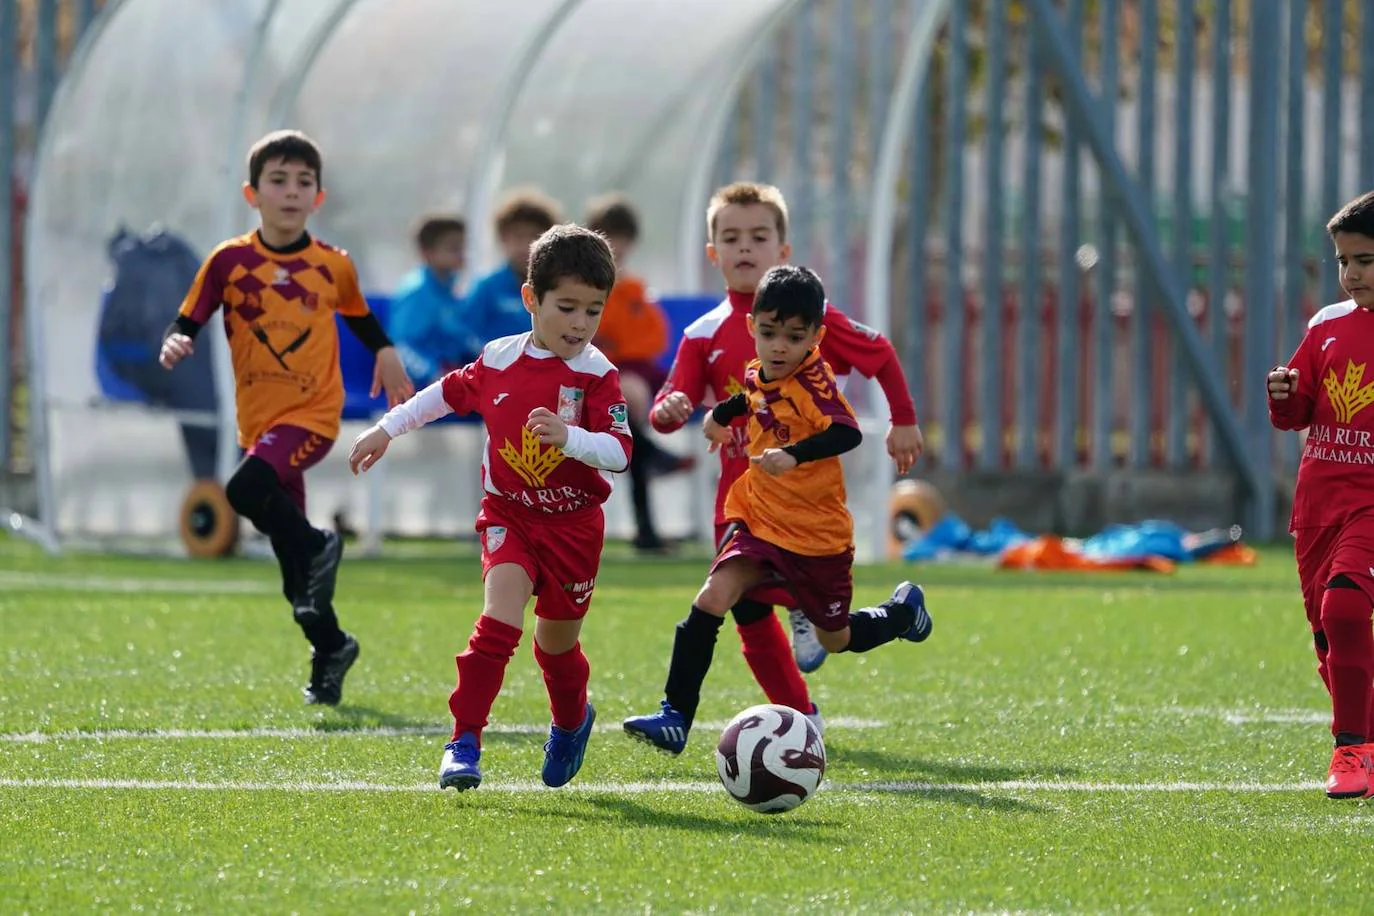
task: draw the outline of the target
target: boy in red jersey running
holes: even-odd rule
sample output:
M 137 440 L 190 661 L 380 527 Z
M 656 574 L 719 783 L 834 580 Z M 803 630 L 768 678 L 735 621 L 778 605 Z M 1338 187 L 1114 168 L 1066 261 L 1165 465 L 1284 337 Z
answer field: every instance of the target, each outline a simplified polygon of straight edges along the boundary
M 1325 790 L 1330 798 L 1374 797 L 1374 629 L 1371 624 L 1374 593 L 1374 409 L 1374 381 L 1365 379 L 1365 369 L 1374 358 L 1374 191 L 1347 203 L 1326 225 L 1335 247 L 1341 285 L 1350 300 L 1323 308 L 1311 319 L 1305 336 L 1287 365 L 1275 367 L 1266 377 L 1271 421 L 1278 430 L 1309 430 L 1299 468 L 1290 526 L 1305 609 L 1313 634 L 1320 675 L 1332 699 L 1334 750 Z
M 727 290 L 727 298 L 685 329 L 669 377 L 656 398 L 649 418 L 656 430 L 666 433 L 680 428 L 698 407 L 716 404 L 743 390 L 744 369 L 757 354 L 746 322 L 759 281 L 769 269 L 789 259 L 787 204 L 776 186 L 741 181 L 716 190 L 707 207 L 708 255 L 721 271 Z M 817 670 L 827 656 L 811 624 L 783 588 L 763 588 L 753 591 L 732 608 L 747 663 L 770 701 L 815 713 L 802 673 Z M 822 321 L 821 355 L 843 381 L 852 370 L 878 380 L 889 403 L 893 424 L 887 435 L 887 447 L 899 474 L 907 473 L 924 447 L 912 398 L 897 354 L 890 341 L 875 331 L 850 320 L 828 303 Z M 734 441 L 721 448 L 721 472 L 717 492 L 715 519 L 717 542 L 724 533 L 724 503 L 731 486 L 749 466 L 744 428 L 735 427 Z M 795 660 L 772 608 L 774 604 L 792 608 Z
M 612 489 L 609 473 L 627 470 L 631 449 L 628 415 L 615 366 L 591 343 L 617 270 L 606 239 L 582 227 L 562 224 L 547 231 L 532 246 L 522 298 L 532 317 L 532 331 L 490 341 L 475 362 L 450 373 L 389 413 L 356 440 L 348 458 L 353 472 L 365 471 L 382 457 L 392 439 L 451 413 L 480 413 L 488 435 L 482 467 L 484 494 L 476 524 L 482 543 L 485 602 L 465 651 L 456 657 L 458 681 L 448 703 L 456 724 L 440 765 L 440 787 L 463 790 L 480 785 L 481 734 L 523 630 L 525 604 L 536 595 L 534 653 L 547 687 L 553 719 L 541 776 L 547 786 L 565 786 L 579 771 L 596 714 L 587 697 L 589 667 L 578 640 L 594 587 L 604 540 L 603 504 Z

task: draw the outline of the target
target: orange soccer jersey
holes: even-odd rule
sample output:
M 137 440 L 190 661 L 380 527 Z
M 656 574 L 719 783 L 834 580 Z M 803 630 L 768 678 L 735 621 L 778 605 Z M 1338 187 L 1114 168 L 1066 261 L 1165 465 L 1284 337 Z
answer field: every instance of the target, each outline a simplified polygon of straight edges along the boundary
M 355 268 L 346 252 L 310 238 L 300 250 L 281 252 L 267 248 L 255 232 L 223 242 L 205 260 L 179 312 L 204 325 L 221 306 L 236 384 L 238 442 L 246 449 L 271 427 L 288 423 L 332 439 L 337 438 L 344 399 L 335 313 L 361 317 L 370 311 L 360 291 Z
M 596 338 L 597 346 L 615 363 L 657 360 L 668 347 L 669 323 L 661 307 L 651 296 L 643 281 L 635 277 L 621 274 L 608 296 Z
M 725 517 L 743 522 L 754 536 L 796 554 L 807 556 L 832 556 L 853 548 L 853 519 L 848 509 L 841 461 L 838 456 L 804 463 L 777 477 L 752 467 L 731 487 L 725 503 Z M 758 359 L 749 364 L 744 383 L 750 410 L 748 422 L 749 455 L 756 458 L 769 448 L 783 448 L 821 432 L 837 423 L 858 427 L 854 412 L 837 387 L 835 376 L 816 348 L 790 376 L 773 382 L 760 379 Z

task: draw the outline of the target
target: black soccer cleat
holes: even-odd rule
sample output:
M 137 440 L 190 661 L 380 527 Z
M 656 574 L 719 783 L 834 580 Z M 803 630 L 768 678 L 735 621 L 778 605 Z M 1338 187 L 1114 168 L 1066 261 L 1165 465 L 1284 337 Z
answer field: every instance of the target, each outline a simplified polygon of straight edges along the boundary
M 334 594 L 337 576 L 343 553 L 343 540 L 335 531 L 323 531 L 324 545 L 310 560 L 307 568 L 305 585 L 301 593 L 296 596 L 293 609 L 293 617 L 305 628 L 319 620 L 320 609 L 330 606 Z
M 359 644 L 352 635 L 345 633 L 343 645 L 333 653 L 321 653 L 312 647 L 311 672 L 310 681 L 303 691 L 307 705 L 322 705 L 335 706 L 341 701 L 343 681 L 346 674 L 355 662 L 359 654 Z

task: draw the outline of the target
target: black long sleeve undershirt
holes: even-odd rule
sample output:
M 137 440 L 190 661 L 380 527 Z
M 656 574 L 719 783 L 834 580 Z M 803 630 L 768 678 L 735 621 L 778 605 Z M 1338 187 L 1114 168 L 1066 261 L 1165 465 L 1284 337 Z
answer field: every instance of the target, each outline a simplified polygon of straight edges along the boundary
M 801 441 L 782 448 L 800 464 L 840 455 L 856 448 L 862 442 L 862 434 L 857 427 L 842 423 L 832 423 L 828 428 Z M 718 404 L 712 410 L 712 417 L 718 424 L 727 425 L 734 420 L 747 414 L 749 407 L 748 396 L 742 392 Z

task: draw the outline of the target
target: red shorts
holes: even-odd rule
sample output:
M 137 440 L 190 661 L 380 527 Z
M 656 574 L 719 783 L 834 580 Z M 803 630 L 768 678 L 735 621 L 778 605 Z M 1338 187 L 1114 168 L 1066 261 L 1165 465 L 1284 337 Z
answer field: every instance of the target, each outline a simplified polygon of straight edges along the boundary
M 779 606 L 789 608 L 797 607 L 797 601 L 787 588 L 778 584 L 764 584 L 751 589 L 744 597 L 748 599 L 771 606 Z M 735 522 L 723 522 L 715 525 L 715 539 L 718 554 L 723 550 L 731 530 L 739 525 Z
M 785 583 L 796 604 L 818 628 L 829 631 L 840 631 L 849 625 L 849 611 L 852 598 L 852 569 L 854 558 L 852 549 L 839 554 L 827 556 L 805 556 L 791 552 L 752 535 L 744 525 L 738 524 L 712 565 L 712 572 L 727 561 L 739 557 L 750 559 L 766 573 L 765 584 Z
M 1325 586 L 1335 576 L 1344 574 L 1357 584 L 1370 599 L 1374 601 L 1374 515 L 1362 515 L 1349 520 L 1343 526 L 1295 529 L 1295 552 L 1303 599 L 1308 619 L 1314 633 L 1320 629 L 1320 611 Z
M 482 569 L 484 578 L 493 566 L 509 563 L 519 565 L 531 579 L 536 600 L 534 612 L 537 617 L 554 620 L 575 620 L 583 618 L 589 606 L 604 542 L 604 516 L 600 506 L 546 519 L 542 517 L 537 519 L 501 498 L 488 495 L 483 498 L 475 527 L 482 541 Z

